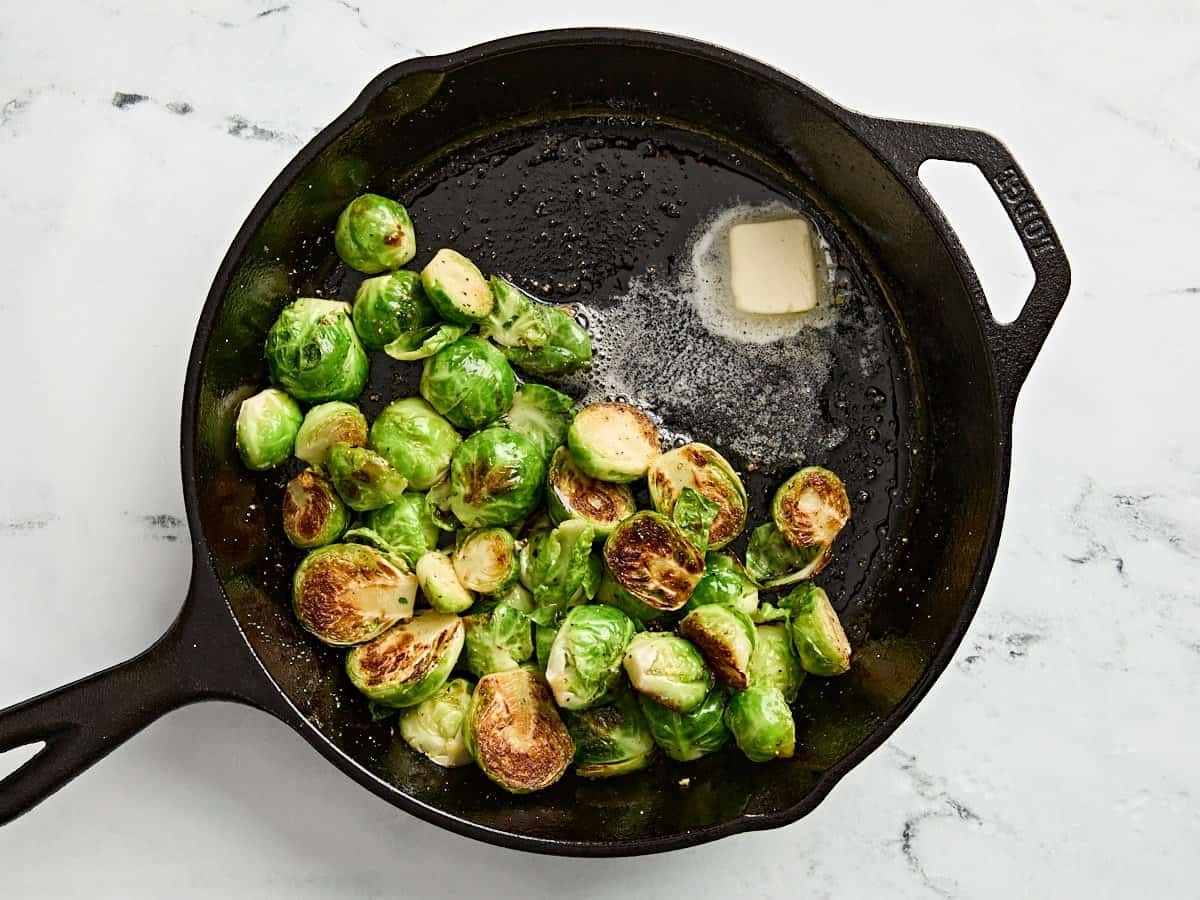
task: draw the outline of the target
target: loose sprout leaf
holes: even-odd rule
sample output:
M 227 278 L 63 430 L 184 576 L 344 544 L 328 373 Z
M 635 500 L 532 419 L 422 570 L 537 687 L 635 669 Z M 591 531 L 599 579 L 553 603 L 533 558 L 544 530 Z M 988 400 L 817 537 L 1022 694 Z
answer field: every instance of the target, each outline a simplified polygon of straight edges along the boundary
M 574 402 L 570 397 L 552 388 L 538 384 L 524 384 L 515 392 L 512 405 L 504 419 L 504 424 L 511 429 L 526 436 L 537 445 L 544 458 L 548 460 L 558 447 L 564 443 L 572 418 Z
M 469 330 L 468 326 L 445 323 L 420 327 L 404 333 L 393 339 L 383 347 L 384 352 L 391 358 L 401 361 L 416 361 L 428 358 L 465 335 Z
M 747 551 L 746 565 L 750 575 L 764 587 L 776 587 L 794 583 L 811 578 L 821 570 L 830 558 L 829 547 L 822 545 L 800 548 L 794 547 L 786 541 L 774 523 L 765 523 L 756 528 L 752 533 Z
M 537 351 L 547 346 L 551 338 L 551 323 L 546 308 L 539 305 L 518 288 L 499 276 L 492 276 L 490 283 L 494 303 L 491 313 L 481 322 L 480 331 L 482 335 L 505 347 Z
M 585 330 L 564 310 L 548 306 L 543 312 L 550 324 L 550 337 L 547 345 L 537 350 L 531 350 L 520 347 L 505 347 L 503 352 L 511 363 L 530 375 L 544 377 L 561 377 L 589 365 L 592 359 L 592 350 L 590 338 Z
M 723 604 L 739 609 L 753 618 L 759 607 L 759 592 L 758 585 L 736 557 L 727 552 L 709 552 L 705 558 L 705 573 L 683 609 L 688 612 L 707 604 Z
M 709 531 L 721 507 L 689 487 L 682 490 L 674 507 L 673 519 L 702 554 L 708 551 Z
M 386 507 L 366 512 L 365 525 L 390 547 L 393 552 L 402 557 L 412 566 L 427 552 L 436 548 L 438 537 L 438 527 L 429 514 L 426 496 L 415 492 L 407 492 Z
M 532 585 L 535 607 L 532 617 L 538 624 L 547 625 L 552 623 L 581 589 L 590 575 L 591 546 L 594 532 L 591 524 L 578 520 L 569 520 L 540 535 L 531 545 L 531 561 L 529 567 L 529 579 Z

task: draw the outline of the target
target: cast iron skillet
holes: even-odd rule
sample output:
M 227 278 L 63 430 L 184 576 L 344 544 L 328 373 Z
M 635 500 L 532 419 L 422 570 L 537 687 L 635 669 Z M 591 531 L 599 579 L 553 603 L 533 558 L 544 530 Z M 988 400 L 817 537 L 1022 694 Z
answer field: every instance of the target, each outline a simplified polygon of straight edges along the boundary
M 409 60 L 384 72 L 286 167 L 254 208 L 222 262 L 202 313 L 189 364 L 182 413 L 182 480 L 194 553 L 192 585 L 179 617 L 159 642 L 137 658 L 0 712 L 0 751 L 45 741 L 40 753 L 0 783 L 0 823 L 17 817 L 162 714 L 196 700 L 221 699 L 248 703 L 283 719 L 353 779 L 402 809 L 453 831 L 504 846 L 565 855 L 610 856 L 664 851 L 798 820 L 901 723 L 947 665 L 979 603 L 999 539 L 1007 486 L 1013 401 L 1068 293 L 1069 269 L 1055 232 L 1017 164 L 998 140 L 978 131 L 871 118 L 842 108 L 786 75 L 727 50 L 675 37 L 636 31 L 580 29 L 515 36 L 444 56 Z M 546 792 L 516 799 L 491 788 L 475 769 L 441 770 L 392 740 L 386 725 L 374 725 L 340 672 L 341 656 L 304 636 L 289 613 L 287 580 L 295 558 L 275 518 L 285 472 L 250 475 L 232 453 L 232 425 L 239 400 L 266 382 L 261 341 L 281 305 L 298 294 L 350 295 L 356 282 L 332 251 L 332 222 L 345 202 L 365 189 L 397 196 L 409 205 L 420 234 L 419 266 L 440 244 L 453 244 L 492 271 L 511 272 L 535 291 L 602 311 L 636 273 L 676 273 L 689 231 L 707 214 L 732 200 L 781 199 L 809 210 L 832 237 L 858 300 L 832 341 L 833 370 L 815 402 L 838 436 L 820 457 L 847 478 L 856 515 L 837 545 L 837 565 L 821 578 L 850 627 L 857 654 L 853 672 L 840 679 L 808 679 L 799 701 L 796 759 L 755 767 L 730 750 L 685 767 L 662 763 L 645 773 L 592 785 L 570 776 Z M 958 240 L 917 178 L 918 167 L 931 157 L 973 163 L 986 177 L 1020 236 L 1036 274 L 1036 284 L 1016 321 L 997 325 Z M 413 369 L 379 358 L 363 401 L 369 414 L 411 388 Z M 632 359 L 663 335 L 627 328 L 608 358 Z M 750 474 L 752 459 L 724 445 L 760 496 L 790 461 Z M 672 333 L 685 372 L 702 373 L 704 361 L 687 357 L 692 331 Z M 790 373 L 763 367 L 763 390 L 783 384 Z M 675 421 L 668 391 L 659 410 L 669 428 L 696 424 Z M 789 409 L 763 415 L 763 429 L 789 422 Z M 870 363 L 861 345 L 869 332 L 878 359 Z

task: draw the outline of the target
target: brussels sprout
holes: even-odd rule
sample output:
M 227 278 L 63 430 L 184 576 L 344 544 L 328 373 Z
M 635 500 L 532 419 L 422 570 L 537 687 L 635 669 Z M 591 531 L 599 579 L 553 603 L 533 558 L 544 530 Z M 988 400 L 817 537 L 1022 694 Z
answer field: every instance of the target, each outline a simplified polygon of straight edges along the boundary
M 382 704 L 398 707 L 412 706 L 434 695 L 446 682 L 463 649 L 464 631 L 460 618 L 431 610 L 422 610 L 410 620 L 395 626 L 370 642 L 355 647 L 347 654 L 346 671 L 353 685 L 370 699 Z
M 746 565 L 749 574 L 765 588 L 780 587 L 809 579 L 821 571 L 832 557 L 828 545 L 816 545 L 805 548 L 797 548 L 786 542 L 778 528 L 772 523 L 764 523 L 753 530 L 747 550 Z
M 567 447 L 560 447 L 553 453 L 547 475 L 547 506 L 552 520 L 558 523 L 574 518 L 587 522 L 593 526 L 597 538 L 606 537 L 619 523 L 638 510 L 630 485 L 599 481 L 579 471 Z
M 720 510 L 718 505 L 689 487 L 683 489 L 673 511 L 672 518 L 702 555 L 708 551 L 709 531 Z
M 445 347 L 455 342 L 469 332 L 468 326 L 441 323 L 404 334 L 387 344 L 383 349 L 388 356 L 399 361 L 415 361 L 429 358 Z
M 343 401 L 333 401 L 312 406 L 306 413 L 296 437 L 294 455 L 314 467 L 323 467 L 327 464 L 329 449 L 334 443 L 342 442 L 354 447 L 363 446 L 367 443 L 368 431 L 366 419 L 357 406 Z
M 401 267 L 412 259 L 416 251 L 415 232 L 408 213 L 403 205 L 386 197 L 374 194 L 363 194 L 351 201 L 340 214 L 335 229 L 335 247 L 340 258 L 350 267 L 370 275 Z
M 286 392 L 269 387 L 240 403 L 235 429 L 235 444 L 241 458 L 247 468 L 258 471 L 272 468 L 286 461 L 291 455 L 302 418 L 298 405 Z
M 845 488 L 841 480 L 831 471 L 818 467 L 808 467 L 800 470 L 788 479 L 776 492 L 772 505 L 773 520 L 786 542 L 795 547 L 830 546 L 850 517 L 851 509 Z
M 703 701 L 712 685 L 712 678 L 699 651 L 689 641 L 675 635 L 661 632 L 641 632 L 634 636 L 627 645 L 624 660 L 624 668 L 635 690 L 662 705 L 680 712 L 690 712 Z
M 805 675 L 793 650 L 790 632 L 786 622 L 756 625 L 756 637 L 749 667 L 749 686 L 754 687 L 767 687 L 779 690 L 788 704 L 795 700 Z
M 449 506 L 456 518 L 466 527 L 510 526 L 519 522 L 533 511 L 540 502 L 545 472 L 544 462 L 536 447 L 524 436 L 509 429 L 496 427 L 477 432 L 466 439 L 455 454 L 451 465 Z
M 756 637 L 755 627 L 748 615 L 732 607 L 718 604 L 710 604 L 701 607 L 688 614 L 679 624 L 679 633 L 698 648 L 716 678 L 723 683 L 740 690 L 748 687 L 748 671 Z
M 265 344 L 265 355 L 273 383 L 299 400 L 312 403 L 334 400 L 353 400 L 360 394 L 367 381 L 369 365 L 366 353 L 359 340 L 349 314 L 350 308 L 347 303 L 315 298 L 301 298 L 284 308 L 268 333 Z
M 704 557 L 675 524 L 661 514 L 649 511 L 640 511 L 618 525 L 605 542 L 604 554 L 607 567 L 619 585 L 635 597 L 652 607 L 664 611 L 677 610 L 686 603 L 704 573 Z
M 728 461 L 712 448 L 702 443 L 692 443 L 669 451 L 653 462 L 647 476 L 652 502 L 656 510 L 671 518 L 683 490 L 689 488 L 717 504 L 718 512 L 709 530 L 708 543 L 710 549 L 719 549 L 733 540 L 745 529 L 748 501 L 745 488 L 740 478 Z
M 709 552 L 705 557 L 705 572 L 684 608 L 689 612 L 702 606 L 715 603 L 733 607 L 753 617 L 759 605 L 759 593 L 757 585 L 736 557 L 729 554 Z
M 488 527 L 468 532 L 458 543 L 452 558 L 454 568 L 460 582 L 468 589 L 486 594 L 493 594 L 506 589 L 517 580 L 517 550 L 515 540 L 506 529 L 495 527 Z
M 539 669 L 544 673 L 548 665 L 550 651 L 557 633 L 557 626 L 534 624 L 534 640 L 536 661 Z
M 425 491 L 447 476 L 454 453 L 463 439 L 450 423 L 418 396 L 390 402 L 377 416 L 370 429 L 370 445 L 403 476 L 414 490 Z
M 425 361 L 420 382 L 420 393 L 432 407 L 460 428 L 473 429 L 486 425 L 508 410 L 514 400 L 515 380 L 511 367 L 495 347 L 478 337 L 468 335 L 447 346 Z
M 328 459 L 329 474 L 338 492 L 349 506 L 356 511 L 363 512 L 383 507 L 397 500 L 407 487 L 407 480 L 382 457 L 370 450 L 338 442 L 331 446 Z
M 753 687 L 732 696 L 725 714 L 726 724 L 739 748 L 752 762 L 765 762 L 778 758 L 792 757 L 795 749 L 795 724 L 791 710 L 779 689 L 767 687 Z
M 481 324 L 480 332 L 484 336 L 505 347 L 517 347 L 536 352 L 550 343 L 550 322 L 546 314 L 546 308 L 538 305 L 527 295 L 518 288 L 499 276 L 493 276 L 490 280 L 491 291 L 494 302 L 493 309 Z
M 593 530 L 591 525 L 581 520 L 569 520 L 552 529 L 541 533 L 530 540 L 527 556 L 527 578 L 532 590 L 535 608 L 531 616 L 536 623 L 550 625 L 579 592 L 588 576 Z
M 398 339 L 411 342 L 416 334 L 422 334 L 437 323 L 436 313 L 424 294 L 419 277 L 415 272 L 401 270 L 363 280 L 356 291 L 351 319 L 362 344 L 367 350 L 381 350 Z
M 656 745 L 669 757 L 680 762 L 689 762 L 720 749 L 730 736 L 724 720 L 727 701 L 727 689 L 718 685 L 690 712 L 682 713 L 668 708 L 643 695 L 638 700 Z
M 641 626 L 664 616 L 664 611 L 648 605 L 621 587 L 608 571 L 604 570 L 595 598 L 597 602 L 612 606 L 620 610 Z
M 506 588 L 491 595 L 491 599 L 497 602 L 506 604 L 528 615 L 533 612 L 534 604 L 532 592 L 518 581 L 515 581 Z
M 373 639 L 398 622 L 412 616 L 418 580 L 387 554 L 361 544 L 332 544 L 311 551 L 298 566 L 293 579 L 293 610 L 301 625 L 324 643 L 334 646 L 349 646 Z
M 554 450 L 563 444 L 572 419 L 574 401 L 568 396 L 552 388 L 538 384 L 523 384 L 515 393 L 512 405 L 503 421 L 506 426 L 526 436 L 537 446 L 545 459 L 549 459 Z
M 459 530 L 460 524 L 451 509 L 451 485 L 449 476 L 433 485 L 426 494 L 425 511 L 438 530 L 452 532 Z
M 585 475 L 605 481 L 625 483 L 634 481 L 646 475 L 648 468 L 661 454 L 660 439 L 656 427 L 642 411 L 630 405 L 621 403 L 596 403 L 585 407 L 576 415 L 568 431 L 567 443 L 577 466 Z
M 442 613 L 460 613 L 470 608 L 475 603 L 475 594 L 461 583 L 449 556 L 442 552 L 434 550 L 426 553 L 418 560 L 415 570 L 422 593 L 433 608 Z
M 463 726 L 473 687 L 467 679 L 456 678 L 446 682 L 435 694 L 420 702 L 401 711 L 398 722 L 400 735 L 410 747 L 424 755 L 436 764 L 445 767 L 457 767 L 469 764 L 473 761 L 466 748 L 463 736 Z
M 478 677 L 483 677 L 491 673 L 516 669 L 534 656 L 534 650 L 531 623 L 527 615 L 506 603 L 497 603 L 484 611 L 471 613 L 463 618 L 466 634 L 466 663 L 468 670 Z
M 365 524 L 385 542 L 393 552 L 401 556 L 413 567 L 426 552 L 437 548 L 438 528 L 428 515 L 425 496 L 418 493 L 403 493 L 394 503 L 366 513 Z
M 625 648 L 636 631 L 633 622 L 618 609 L 605 605 L 586 605 L 576 607 L 569 612 L 559 628 L 550 651 L 546 668 L 546 678 L 557 703 L 561 708 L 579 710 L 609 702 L 620 682 Z
M 564 714 L 565 723 L 576 747 L 574 762 L 576 775 L 591 779 L 614 777 L 641 770 L 653 762 L 656 754 L 656 746 L 636 694 L 626 689 L 621 692 L 612 704 L 579 711 L 571 711 Z
M 780 601 L 781 605 L 789 611 L 791 636 L 797 655 L 804 670 L 815 675 L 832 676 L 844 673 L 850 668 L 851 647 L 838 616 L 824 590 L 810 583 L 801 585 Z
M 421 272 L 421 279 L 426 293 L 439 315 L 448 322 L 465 325 L 483 321 L 493 312 L 494 300 L 490 287 L 477 267 L 469 259 L 453 250 L 445 248 L 439 250 Z
M 592 358 L 591 342 L 587 333 L 568 312 L 555 307 L 545 307 L 542 311 L 550 327 L 549 343 L 540 349 L 532 350 L 519 347 L 506 347 L 503 352 L 510 362 L 528 374 L 543 377 L 555 377 L 567 375 L 589 364 Z
M 571 763 L 575 750 L 571 737 L 555 709 L 549 689 L 537 674 L 527 669 L 519 668 L 486 676 L 478 682 L 470 703 L 464 733 L 468 749 L 485 775 L 505 790 L 518 794 L 540 790 L 556 782 Z
M 283 524 L 285 535 L 294 546 L 303 549 L 311 549 L 336 541 L 345 529 L 348 519 L 345 505 L 337 494 L 329 480 L 309 468 L 289 481 L 285 490 L 282 504 Z

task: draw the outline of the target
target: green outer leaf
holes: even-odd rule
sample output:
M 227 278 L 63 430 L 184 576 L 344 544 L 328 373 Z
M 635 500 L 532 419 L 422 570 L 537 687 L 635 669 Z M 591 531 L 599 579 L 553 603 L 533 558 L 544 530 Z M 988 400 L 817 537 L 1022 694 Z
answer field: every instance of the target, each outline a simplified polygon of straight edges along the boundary
M 564 443 L 573 413 L 574 402 L 569 396 L 545 385 L 528 383 L 521 385 L 515 392 L 512 405 L 504 419 L 504 424 L 511 429 L 528 437 L 539 449 L 545 459 L 549 460 L 555 449 Z
M 504 348 L 504 354 L 512 364 L 529 374 L 542 377 L 560 377 L 571 373 L 589 364 L 593 358 L 590 338 L 585 330 L 567 312 L 555 307 L 547 307 L 545 313 L 551 325 L 550 343 L 540 350 L 532 351 L 522 348 Z
M 580 520 L 569 520 L 542 534 L 531 545 L 532 559 L 529 568 L 535 607 L 532 617 L 537 624 L 547 625 L 552 623 L 581 588 L 588 577 L 589 560 L 594 532 L 591 525 Z
M 401 361 L 415 361 L 429 358 L 467 334 L 469 327 L 460 325 L 442 323 L 423 327 L 403 334 L 391 341 L 382 348 L 389 357 Z
M 795 583 L 812 577 L 822 569 L 828 560 L 829 552 L 827 547 L 820 545 L 804 548 L 796 548 L 786 542 L 774 523 L 769 522 L 756 527 L 752 533 L 747 551 L 746 567 L 751 576 L 764 587 L 777 587 Z
M 707 552 L 709 531 L 720 509 L 718 504 L 704 497 L 689 487 L 682 490 L 673 510 L 672 518 L 702 554 Z
M 559 628 L 550 651 L 546 672 L 547 680 L 559 706 L 568 709 L 584 709 L 608 702 L 621 681 L 625 647 L 636 631 L 633 622 L 618 609 L 605 605 L 584 605 L 570 609 Z

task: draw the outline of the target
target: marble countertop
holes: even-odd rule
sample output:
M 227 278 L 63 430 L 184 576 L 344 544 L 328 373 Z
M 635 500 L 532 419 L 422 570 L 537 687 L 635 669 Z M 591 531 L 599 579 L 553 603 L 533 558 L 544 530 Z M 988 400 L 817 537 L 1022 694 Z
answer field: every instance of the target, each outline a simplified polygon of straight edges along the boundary
M 1193 2 L 1013 2 L 977 8 L 959 2 L 692 5 L 675 15 L 664 5 L 614 0 L 591 12 L 545 2 L 402 4 L 362 0 L 225 0 L 188 4 L 102 1 L 4 5 L 0 15 L 0 303 L 6 440 L 0 442 L 0 708 L 127 657 L 147 646 L 176 615 L 189 575 L 178 464 L 178 407 L 195 320 L 220 257 L 258 195 L 298 148 L 389 63 L 510 33 L 563 25 L 616 24 L 678 32 L 731 46 L 789 71 L 847 105 L 876 114 L 973 125 L 997 133 L 1018 157 L 1057 225 L 1076 274 L 1072 296 L 1023 392 L 1016 415 L 1011 500 L 998 560 L 980 612 L 952 665 L 908 722 L 802 823 L 693 850 L 617 863 L 540 858 L 480 845 L 427 826 L 355 787 L 284 726 L 252 710 L 212 703 L 172 713 L 0 835 L 5 897 L 590 897 L 866 897 L 1181 896 L 1195 891 L 1200 841 L 1200 584 L 1200 432 L 1188 383 L 1200 383 L 1200 44 L 1200 9 Z M 1018 298 L 1022 264 L 985 241 L 1000 212 L 948 171 L 934 184 L 997 298 Z

